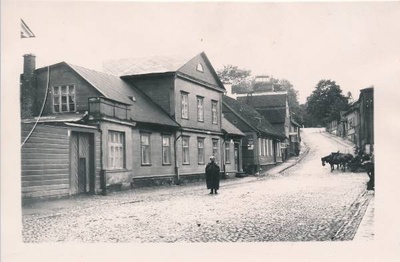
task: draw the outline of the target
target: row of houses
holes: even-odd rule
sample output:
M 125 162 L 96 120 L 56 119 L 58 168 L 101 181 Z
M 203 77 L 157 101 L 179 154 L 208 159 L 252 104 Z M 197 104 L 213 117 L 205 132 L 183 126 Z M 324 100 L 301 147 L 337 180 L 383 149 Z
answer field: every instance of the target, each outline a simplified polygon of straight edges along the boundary
M 112 189 L 119 189 L 166 183 L 170 184 L 202 179 L 209 156 L 214 155 L 225 176 L 260 172 L 264 167 L 284 161 L 289 154 L 295 154 L 300 140 L 298 124 L 291 120 L 287 100 L 287 94 L 274 94 L 268 111 L 262 100 L 272 94 L 262 94 L 260 102 L 251 101 L 257 97 L 245 97 L 235 100 L 225 95 L 226 91 L 205 53 L 203 52 L 193 57 L 165 57 L 161 56 L 139 59 L 125 59 L 106 62 L 102 72 L 89 69 L 63 62 L 36 69 L 36 58 L 33 54 L 24 55 L 24 70 L 21 76 L 21 173 L 23 199 L 59 197 L 85 193 L 100 194 Z M 270 118 L 278 112 L 283 115 L 275 120 Z M 275 100 L 282 102 L 273 104 Z
M 340 119 L 335 120 L 330 122 L 326 128 L 329 133 L 339 136 L 353 142 L 357 148 L 367 154 L 373 154 L 374 150 L 374 108 L 373 104 L 374 98 L 374 87 L 369 87 L 364 89 L 360 90 L 359 98 L 351 106 L 349 110 L 340 112 Z

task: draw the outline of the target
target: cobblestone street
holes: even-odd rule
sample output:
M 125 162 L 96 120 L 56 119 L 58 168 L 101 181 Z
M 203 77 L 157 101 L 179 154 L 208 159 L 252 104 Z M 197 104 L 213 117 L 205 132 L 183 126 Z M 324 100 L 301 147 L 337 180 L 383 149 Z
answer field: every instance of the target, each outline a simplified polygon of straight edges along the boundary
M 236 178 L 221 181 L 221 187 L 218 195 L 209 195 L 204 183 L 199 183 L 181 186 L 150 188 L 121 192 L 105 196 L 78 197 L 73 199 L 52 201 L 45 203 L 37 203 L 23 208 L 23 241 L 28 242 L 250 242 L 275 241 L 336 241 L 353 239 L 370 200 L 373 196 L 364 189 L 368 178 L 365 173 L 354 173 L 335 170 L 331 173 L 329 165 L 322 167 L 320 158 L 338 150 L 351 152 L 352 148 L 345 144 L 331 139 L 317 129 L 303 129 L 302 139 L 310 149 L 308 154 L 296 165 L 279 174 L 269 174 L 257 177 Z

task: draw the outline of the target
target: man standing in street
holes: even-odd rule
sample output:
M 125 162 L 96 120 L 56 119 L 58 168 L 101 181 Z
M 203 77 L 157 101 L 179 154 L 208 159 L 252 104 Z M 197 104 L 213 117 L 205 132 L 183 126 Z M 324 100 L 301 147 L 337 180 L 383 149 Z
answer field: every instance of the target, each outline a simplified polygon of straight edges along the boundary
M 218 194 L 217 190 L 219 189 L 220 175 L 220 170 L 219 166 L 215 163 L 215 158 L 216 157 L 212 156 L 210 158 L 210 163 L 208 163 L 205 170 L 206 176 L 206 181 L 207 189 L 211 189 L 210 195 L 211 194 Z

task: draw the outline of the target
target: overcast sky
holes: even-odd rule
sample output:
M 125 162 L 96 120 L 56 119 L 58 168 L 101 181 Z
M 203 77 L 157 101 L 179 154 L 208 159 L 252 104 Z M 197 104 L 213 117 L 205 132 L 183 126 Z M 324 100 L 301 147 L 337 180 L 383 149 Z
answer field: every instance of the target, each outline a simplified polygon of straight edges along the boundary
M 63 61 L 101 71 L 102 61 L 109 59 L 157 55 L 194 54 L 205 51 L 214 67 L 218 69 L 229 64 L 252 70 L 253 75 L 268 74 L 276 78 L 287 78 L 300 93 L 300 102 L 304 103 L 320 79 L 334 79 L 341 87 L 345 94 L 349 91 L 353 92 L 353 97 L 358 98 L 359 90 L 374 85 L 376 89 L 385 84 L 389 84 L 388 79 L 400 75 L 400 3 L 211 3 L 130 3 L 96 2 L 70 3 L 27 3 L 19 5 L 16 10 L 35 34 L 36 38 L 20 40 L 21 53 L 34 53 L 37 57 L 37 67 Z

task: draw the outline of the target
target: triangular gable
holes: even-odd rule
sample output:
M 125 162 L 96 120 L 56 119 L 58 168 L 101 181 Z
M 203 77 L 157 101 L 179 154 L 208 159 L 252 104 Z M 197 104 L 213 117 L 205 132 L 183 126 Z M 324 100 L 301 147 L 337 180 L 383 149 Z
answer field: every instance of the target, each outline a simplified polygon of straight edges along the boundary
M 178 72 L 201 81 L 212 85 L 218 88 L 225 89 L 216 72 L 205 53 L 202 52 L 191 59 L 185 64 L 180 68 L 179 67 Z

